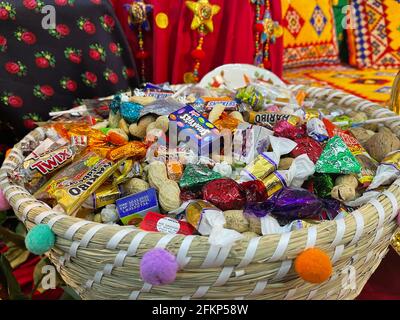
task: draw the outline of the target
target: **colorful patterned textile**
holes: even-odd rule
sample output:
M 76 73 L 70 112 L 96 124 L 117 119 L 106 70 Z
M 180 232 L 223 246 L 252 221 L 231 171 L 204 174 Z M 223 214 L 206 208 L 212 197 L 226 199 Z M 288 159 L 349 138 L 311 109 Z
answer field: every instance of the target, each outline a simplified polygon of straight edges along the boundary
M 336 0 L 337 2 L 333 7 L 338 44 L 339 48 L 339 54 L 341 62 L 348 63 L 349 56 L 348 52 L 347 35 L 345 27 L 347 22 L 346 18 L 347 8 L 349 0 Z
M 353 29 L 349 28 L 348 30 L 350 54 L 350 64 L 359 68 L 393 68 L 400 67 L 400 0 L 376 0 L 372 1 L 358 0 L 351 0 L 352 10 L 352 18 Z
M 3 150 L 18 141 L 35 126 L 34 121 L 47 120 L 49 111 L 57 109 L 68 109 L 79 103 L 79 99 L 108 95 L 137 86 L 136 69 L 127 41 L 108 0 L 40 0 L 6 1 L 0 0 L 0 164 Z M 56 15 L 56 29 L 42 29 L 42 19 L 46 16 L 40 12 L 43 5 L 54 5 Z
M 349 67 L 340 66 L 342 67 L 308 68 L 284 71 L 284 79 L 288 82 L 294 84 L 302 84 L 323 87 L 329 86 L 358 96 L 368 100 L 386 105 L 390 98 L 391 90 L 392 85 L 398 71 L 395 69 L 390 69 L 382 71 L 378 71 L 373 69 L 360 70 Z
M 339 63 L 338 52 L 338 46 L 336 40 L 336 33 L 334 24 L 333 11 L 331 4 L 331 0 L 282 0 L 282 7 L 284 31 L 284 67 L 288 68 L 304 66 L 330 65 Z

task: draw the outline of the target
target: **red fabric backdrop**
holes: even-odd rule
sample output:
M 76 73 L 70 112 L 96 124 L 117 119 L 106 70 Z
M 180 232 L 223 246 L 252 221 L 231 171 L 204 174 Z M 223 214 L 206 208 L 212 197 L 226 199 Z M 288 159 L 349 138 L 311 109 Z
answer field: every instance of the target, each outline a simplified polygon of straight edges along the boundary
M 153 5 L 153 11 L 149 18 L 151 25 L 151 31 L 146 33 L 145 40 L 145 47 L 152 55 L 147 61 L 146 69 L 147 73 L 147 79 L 156 83 L 160 83 L 168 81 L 172 83 L 183 83 L 183 73 L 193 70 L 193 60 L 189 54 L 195 47 L 198 39 L 197 32 L 190 29 L 193 14 L 186 6 L 184 0 L 146 0 L 145 2 Z M 200 70 L 200 78 L 213 69 L 227 63 L 244 63 L 253 64 L 254 50 L 254 32 L 255 6 L 251 4 L 249 0 L 210 0 L 211 4 L 220 5 L 221 11 L 213 18 L 214 26 L 214 32 L 207 35 L 203 47 L 207 54 L 206 58 L 202 63 Z M 127 13 L 123 6 L 133 0 L 112 0 L 117 14 L 125 31 L 133 51 L 137 51 L 138 46 L 135 32 L 130 29 L 127 23 Z M 271 46 L 270 53 L 273 72 L 280 76 L 282 75 L 283 41 L 281 37 L 275 44 Z M 155 18 L 161 11 L 169 17 L 169 23 L 166 29 L 159 28 L 155 22 Z M 280 1 L 272 0 L 272 12 L 274 20 L 281 21 L 281 12 Z

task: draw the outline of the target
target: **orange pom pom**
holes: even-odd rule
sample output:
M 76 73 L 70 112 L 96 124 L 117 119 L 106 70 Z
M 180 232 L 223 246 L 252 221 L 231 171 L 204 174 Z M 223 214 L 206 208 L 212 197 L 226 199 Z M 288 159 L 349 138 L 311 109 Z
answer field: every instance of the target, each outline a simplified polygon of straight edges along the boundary
M 304 280 L 313 283 L 321 283 L 327 280 L 331 275 L 333 270 L 331 261 L 328 255 L 323 251 L 319 249 L 315 248 L 311 248 L 304 251 L 298 255 L 295 261 L 295 269 L 299 276 Z

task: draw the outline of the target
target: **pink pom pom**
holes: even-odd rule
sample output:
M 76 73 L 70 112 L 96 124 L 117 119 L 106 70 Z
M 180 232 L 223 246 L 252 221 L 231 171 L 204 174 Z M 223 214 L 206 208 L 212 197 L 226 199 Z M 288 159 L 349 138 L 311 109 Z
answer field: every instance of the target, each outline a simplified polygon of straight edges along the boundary
M 159 248 L 155 248 L 145 253 L 141 261 L 140 266 L 140 273 L 143 280 L 144 281 L 153 285 L 164 285 L 169 284 L 174 282 L 176 278 L 176 274 L 179 268 L 179 266 L 174 255 L 173 255 L 168 251 L 164 249 Z
M 4 195 L 3 191 L 1 189 L 0 191 L 0 211 L 5 211 L 10 209 L 11 207 Z

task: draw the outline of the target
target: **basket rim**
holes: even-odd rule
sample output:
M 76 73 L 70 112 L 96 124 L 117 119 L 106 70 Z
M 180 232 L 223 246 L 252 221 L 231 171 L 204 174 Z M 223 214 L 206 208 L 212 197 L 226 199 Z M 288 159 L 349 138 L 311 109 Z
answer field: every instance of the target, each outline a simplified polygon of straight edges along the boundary
M 125 233 L 134 236 L 138 233 L 152 234 L 150 241 L 146 242 L 147 237 L 143 236 L 143 241 L 150 246 L 160 246 L 168 244 L 168 240 L 182 241 L 188 236 L 182 235 L 175 235 L 171 236 L 163 233 L 143 231 L 132 226 L 126 226 L 106 225 L 70 216 L 54 211 L 42 202 L 35 199 L 22 187 L 12 184 L 8 177 L 8 173 L 21 163 L 23 159 L 19 143 L 34 139 L 44 139 L 45 135 L 43 128 L 36 128 L 18 143 L 13 148 L 3 163 L 0 170 L 0 189 L 5 190 L 5 195 L 19 219 L 26 225 L 31 225 L 51 222 L 51 226 L 57 236 L 69 240 L 64 228 L 58 231 L 55 227 L 60 220 L 66 220 L 68 227 L 81 224 L 82 229 L 99 225 L 103 226 L 97 232 L 107 236 L 107 240 L 103 240 L 106 248 L 108 241 L 120 231 L 130 229 Z M 400 203 L 400 191 L 397 196 L 393 195 L 400 189 L 400 178 L 386 188 L 386 203 L 381 194 L 377 197 L 377 201 L 364 205 L 348 215 L 343 219 L 345 226 L 345 233 L 337 244 L 355 245 L 360 236 L 359 231 L 359 215 L 377 215 L 375 221 L 379 220 L 379 205 L 384 206 L 390 203 L 393 212 L 389 214 L 384 209 L 384 222 L 393 220 L 397 214 L 396 205 L 388 194 L 392 194 L 396 201 Z M 296 90 L 304 90 L 309 98 L 325 99 L 324 102 L 330 102 L 336 99 L 337 106 L 348 108 L 356 106 L 356 110 L 362 110 L 366 112 L 373 118 L 380 118 L 395 113 L 369 101 L 343 92 L 338 89 L 310 87 L 303 85 L 293 85 L 289 88 Z M 259 236 L 259 242 L 273 244 L 277 247 L 272 249 L 273 256 L 269 255 L 264 258 L 273 261 L 281 261 L 289 256 L 282 253 L 276 260 L 273 258 L 282 240 L 282 234 L 273 234 L 271 235 Z M 318 234 L 327 229 L 335 230 L 338 226 L 337 220 L 328 220 L 316 225 L 315 229 Z M 191 245 L 193 246 L 200 241 L 204 248 L 204 252 L 209 252 L 211 246 L 208 242 L 208 237 L 199 235 L 193 235 Z M 289 242 L 293 239 L 303 239 L 305 235 L 309 233 L 308 228 L 290 231 Z M 240 243 L 243 248 L 241 257 L 237 256 L 239 260 L 244 257 L 251 240 L 242 240 Z M 74 233 L 72 237 L 74 241 L 81 241 L 82 237 Z M 24 208 L 27 212 L 20 212 L 20 208 L 25 202 L 31 202 Z M 400 129 L 399 123 L 395 120 L 394 127 Z M 294 254 L 301 250 L 294 250 L 290 256 Z M 394 121 L 388 121 L 388 127 Z M 371 209 L 375 209 L 376 213 L 371 213 Z M 115 249 L 121 248 L 119 243 Z M 166 243 L 160 244 L 164 239 Z

